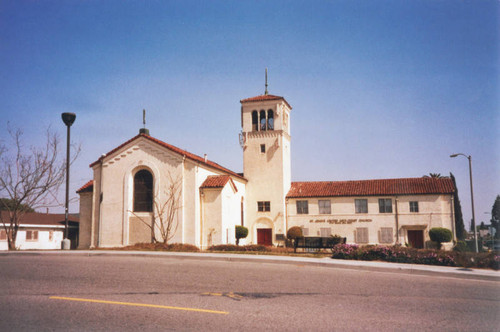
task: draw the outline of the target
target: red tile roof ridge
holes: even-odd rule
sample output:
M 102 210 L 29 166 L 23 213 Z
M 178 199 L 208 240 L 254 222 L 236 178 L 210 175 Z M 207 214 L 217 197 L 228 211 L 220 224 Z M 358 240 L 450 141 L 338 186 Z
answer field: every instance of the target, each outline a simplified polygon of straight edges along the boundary
M 287 195 L 288 198 L 311 197 L 352 196 L 394 195 L 431 194 L 449 194 L 454 192 L 455 188 L 451 179 L 447 177 L 441 178 L 433 178 L 421 177 L 419 178 L 407 178 L 385 179 L 335 181 L 292 182 L 291 187 Z
M 103 159 L 117 151 L 126 145 L 141 137 L 160 145 L 174 152 L 182 155 L 192 160 L 219 170 L 246 181 L 244 177 L 212 161 L 208 160 L 205 163 L 205 159 L 201 157 L 187 151 L 179 148 L 148 135 L 143 133 L 140 133 L 102 156 L 96 161 L 89 165 L 92 167 L 103 160 Z
M 93 180 L 90 180 L 76 191 L 76 193 L 88 192 L 93 190 Z
M 209 175 L 200 187 L 201 188 L 223 188 L 229 181 L 237 192 L 237 188 L 232 179 L 231 176 L 227 175 Z
M 288 103 L 284 97 L 280 96 L 265 94 L 263 95 L 261 95 L 253 97 L 247 98 L 240 100 L 240 103 L 254 102 L 257 101 L 276 100 L 283 100 L 291 110 L 292 108 L 289 103 Z

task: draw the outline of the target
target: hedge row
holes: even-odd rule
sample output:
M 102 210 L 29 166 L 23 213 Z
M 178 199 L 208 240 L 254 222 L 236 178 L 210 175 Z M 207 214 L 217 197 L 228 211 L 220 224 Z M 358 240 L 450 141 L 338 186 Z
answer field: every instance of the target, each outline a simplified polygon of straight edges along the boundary
M 332 247 L 332 258 L 337 259 L 363 260 L 370 261 L 374 261 L 372 260 L 402 263 L 450 266 L 477 267 L 480 268 L 491 268 L 496 270 L 500 270 L 500 256 L 493 252 L 489 253 L 472 253 L 454 252 L 435 250 L 426 250 L 410 248 L 398 246 L 361 246 L 345 244 L 340 244 Z

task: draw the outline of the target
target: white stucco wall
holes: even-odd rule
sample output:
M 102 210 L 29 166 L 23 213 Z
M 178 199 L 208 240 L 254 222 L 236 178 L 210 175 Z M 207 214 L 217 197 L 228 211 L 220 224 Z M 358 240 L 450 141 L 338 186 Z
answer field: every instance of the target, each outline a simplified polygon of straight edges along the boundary
M 38 225 L 33 225 L 33 227 L 21 228 L 18 232 L 16 242 L 16 246 L 19 250 L 40 249 L 44 250 L 57 249 L 61 249 L 61 243 L 63 239 L 64 228 L 41 227 Z M 26 240 L 26 230 L 31 230 L 38 231 L 38 240 Z M 8 244 L 6 240 L 0 240 L 0 250 L 8 250 Z M 52 232 L 52 239 L 50 239 L 50 235 Z

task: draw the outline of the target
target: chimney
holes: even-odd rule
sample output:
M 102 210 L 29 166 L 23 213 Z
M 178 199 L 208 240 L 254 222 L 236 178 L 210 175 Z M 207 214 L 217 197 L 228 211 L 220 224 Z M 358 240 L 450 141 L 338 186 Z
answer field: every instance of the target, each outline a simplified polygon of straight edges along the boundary
M 207 158 L 207 154 L 204 154 L 204 162 L 207 163 L 208 159 Z

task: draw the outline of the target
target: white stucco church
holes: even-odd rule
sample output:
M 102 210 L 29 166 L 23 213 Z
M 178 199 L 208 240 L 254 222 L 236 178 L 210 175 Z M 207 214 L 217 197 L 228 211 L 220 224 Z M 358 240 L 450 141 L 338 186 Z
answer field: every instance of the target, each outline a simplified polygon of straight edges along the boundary
M 336 234 L 347 238 L 347 243 L 370 244 L 408 244 L 415 247 L 424 247 L 429 238 L 428 231 L 434 227 L 444 227 L 454 231 L 453 195 L 455 188 L 451 178 L 415 178 L 351 181 L 313 182 L 291 182 L 291 131 L 292 107 L 283 97 L 267 94 L 267 87 L 265 94 L 241 100 L 241 127 L 240 142 L 243 149 L 243 173 L 236 173 L 208 159 L 178 148 L 151 136 L 147 129 L 141 129 L 139 134 L 102 156 L 90 165 L 93 170 L 93 179 L 78 190 L 80 197 L 80 248 L 107 247 L 118 247 L 152 240 L 151 229 L 145 223 L 152 224 L 155 217 L 155 202 L 165 202 L 169 196 L 167 192 L 174 182 L 179 186 L 179 207 L 175 216 L 177 227 L 170 243 L 189 243 L 204 249 L 214 244 L 235 244 L 235 226 L 242 225 L 249 229 L 249 234 L 244 243 L 271 245 L 282 245 L 287 229 L 293 226 L 301 227 L 305 236 L 328 236 Z

